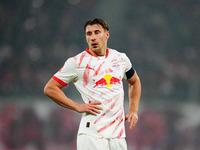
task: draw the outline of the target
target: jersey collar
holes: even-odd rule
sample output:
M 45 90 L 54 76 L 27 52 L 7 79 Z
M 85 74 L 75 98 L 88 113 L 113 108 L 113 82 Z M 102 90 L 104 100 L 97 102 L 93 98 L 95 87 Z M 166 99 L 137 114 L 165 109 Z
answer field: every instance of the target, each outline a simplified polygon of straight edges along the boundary
M 87 47 L 86 52 L 95 57 L 99 57 L 97 56 L 95 56 L 90 53 L 89 48 L 88 49 Z M 105 59 L 106 57 L 107 59 L 107 57 L 109 54 L 109 48 L 107 48 L 106 53 Z

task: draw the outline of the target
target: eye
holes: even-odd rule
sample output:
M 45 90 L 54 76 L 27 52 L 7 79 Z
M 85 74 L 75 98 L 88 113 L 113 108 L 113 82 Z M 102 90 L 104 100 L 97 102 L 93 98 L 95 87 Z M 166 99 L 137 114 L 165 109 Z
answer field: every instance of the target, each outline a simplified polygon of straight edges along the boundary
M 96 29 L 95 34 L 99 34 L 100 32 L 101 31 L 97 30 Z
M 90 32 L 87 32 L 86 35 L 89 36 L 93 33 Z

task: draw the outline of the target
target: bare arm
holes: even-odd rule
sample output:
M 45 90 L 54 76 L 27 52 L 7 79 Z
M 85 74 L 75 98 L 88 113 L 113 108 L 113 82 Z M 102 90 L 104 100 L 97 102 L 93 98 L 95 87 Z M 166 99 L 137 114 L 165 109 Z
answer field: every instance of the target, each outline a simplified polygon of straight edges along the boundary
M 126 81 L 129 83 L 129 111 L 126 115 L 125 118 L 130 124 L 130 130 L 132 130 L 135 126 L 138 120 L 138 113 L 137 115 L 138 111 L 139 104 L 141 93 L 141 85 L 140 80 L 136 72 L 135 72 L 134 76 L 130 79 Z
M 61 106 L 65 107 L 66 108 L 74 110 L 80 113 L 87 112 L 92 113 L 90 114 L 96 115 L 96 113 L 100 113 L 99 109 L 100 110 L 102 109 L 99 105 L 102 103 L 100 102 L 94 102 L 86 104 L 79 104 L 73 101 L 67 97 L 66 96 L 63 92 L 62 89 L 64 86 L 59 83 L 53 79 L 51 78 L 47 84 L 46 85 L 44 89 L 44 94 L 51 98 L 52 100 Z

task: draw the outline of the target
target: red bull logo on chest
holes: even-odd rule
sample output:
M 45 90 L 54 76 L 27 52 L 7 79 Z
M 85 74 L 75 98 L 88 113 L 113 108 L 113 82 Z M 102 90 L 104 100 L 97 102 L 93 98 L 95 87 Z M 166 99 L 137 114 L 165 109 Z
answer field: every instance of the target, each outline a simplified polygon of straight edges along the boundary
M 120 79 L 117 78 L 110 75 L 105 75 L 104 77 L 97 81 L 96 82 L 94 81 L 95 86 L 94 87 L 94 88 L 98 86 L 112 87 L 112 86 L 117 84 L 121 84 Z

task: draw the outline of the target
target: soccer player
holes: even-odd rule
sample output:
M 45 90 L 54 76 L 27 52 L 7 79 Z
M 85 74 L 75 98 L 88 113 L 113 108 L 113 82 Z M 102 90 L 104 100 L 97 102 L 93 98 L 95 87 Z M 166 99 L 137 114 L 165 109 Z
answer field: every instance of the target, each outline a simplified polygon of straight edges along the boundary
M 126 119 L 130 124 L 130 131 L 134 128 L 138 120 L 138 108 L 141 92 L 141 85 L 140 80 L 128 57 L 125 54 L 113 49 L 107 47 L 107 41 L 109 37 L 109 26 L 105 21 L 99 18 L 95 18 L 86 22 L 84 28 L 86 40 L 88 44 L 88 48 L 84 51 L 71 58 L 67 59 L 63 67 L 56 73 L 53 76 L 46 85 L 44 89 L 45 94 L 58 104 L 66 108 L 71 109 L 82 114 L 81 120 L 77 137 L 77 150 L 127 150 L 127 146 L 125 138 L 125 127 L 124 123 Z M 69 82 L 73 82 L 75 86 L 80 93 L 83 100 L 84 104 L 77 103 L 69 98 L 62 92 L 62 88 L 66 86 Z M 124 112 L 124 93 L 122 80 L 123 78 L 129 83 L 129 111 L 125 116 Z

